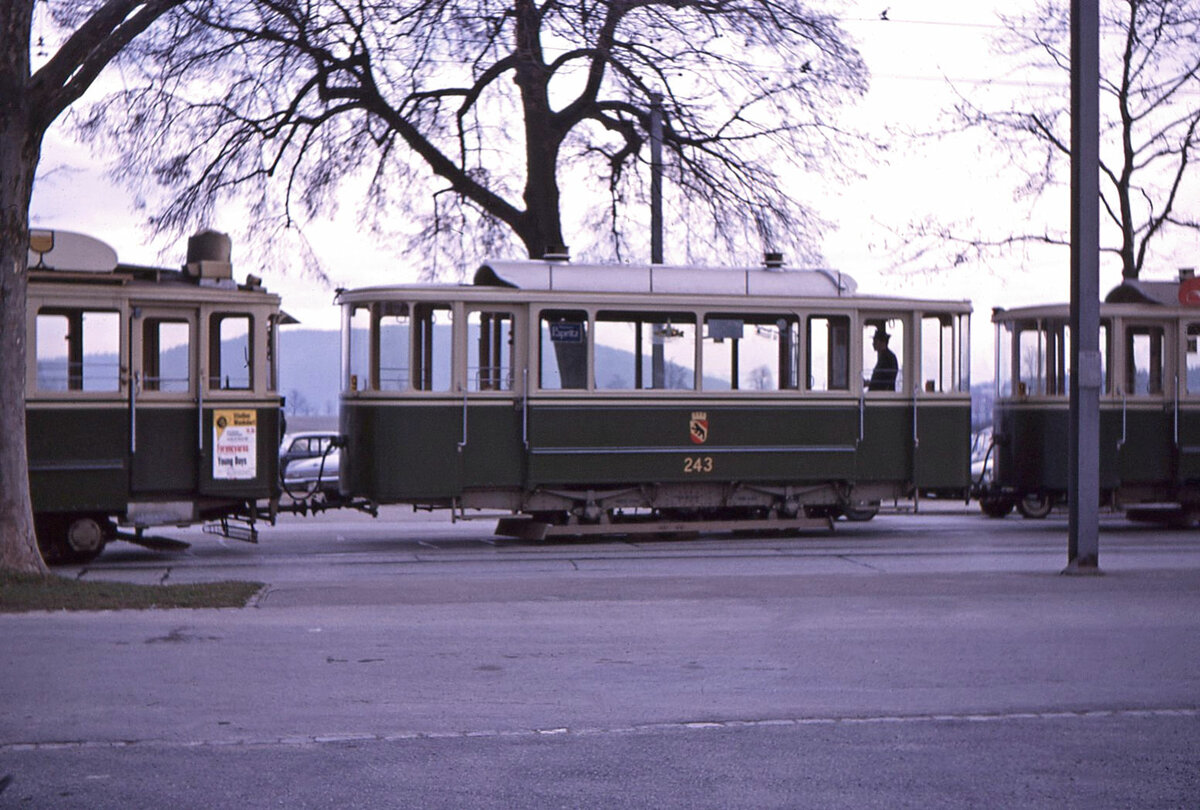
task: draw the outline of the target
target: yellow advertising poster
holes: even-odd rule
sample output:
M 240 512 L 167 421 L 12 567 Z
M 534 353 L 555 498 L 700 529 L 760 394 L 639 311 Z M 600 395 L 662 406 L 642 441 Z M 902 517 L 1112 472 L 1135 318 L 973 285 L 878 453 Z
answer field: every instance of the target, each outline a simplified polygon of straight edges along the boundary
M 257 413 L 253 410 L 215 410 L 213 416 L 214 446 L 213 463 L 213 478 L 219 480 L 242 480 L 255 478 L 257 473 Z

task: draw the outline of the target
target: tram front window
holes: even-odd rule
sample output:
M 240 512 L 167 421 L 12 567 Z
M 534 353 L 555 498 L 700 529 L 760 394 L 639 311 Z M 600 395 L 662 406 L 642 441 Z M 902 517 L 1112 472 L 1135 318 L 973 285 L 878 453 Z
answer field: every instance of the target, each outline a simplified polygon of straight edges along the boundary
M 56 308 L 44 308 L 37 314 L 35 340 L 37 389 L 43 391 L 113 392 L 120 390 L 120 318 L 117 312 Z
M 190 365 L 190 324 L 184 320 L 169 320 L 157 318 L 150 318 L 145 321 L 142 332 L 143 350 L 142 383 L 144 390 L 171 393 L 187 393 L 191 388 Z
M 1065 318 L 1036 319 L 997 323 L 998 395 L 1022 397 L 1037 395 L 1068 397 L 1070 390 L 1071 351 L 1071 330 Z M 1102 322 L 1100 326 L 1099 342 L 1103 391 L 1109 390 L 1108 377 L 1108 344 L 1109 322 Z
M 211 316 L 209 336 L 209 388 L 216 390 L 249 390 L 253 385 L 252 318 L 248 315 L 218 314 Z
M 1163 393 L 1164 351 L 1165 347 L 1163 328 L 1153 326 L 1127 326 L 1126 331 L 1126 392 L 1132 395 L 1159 395 Z
M 409 304 L 400 302 L 383 302 L 377 306 L 375 325 L 378 336 L 378 353 L 379 357 L 377 375 L 379 391 L 407 391 L 410 387 L 411 321 Z

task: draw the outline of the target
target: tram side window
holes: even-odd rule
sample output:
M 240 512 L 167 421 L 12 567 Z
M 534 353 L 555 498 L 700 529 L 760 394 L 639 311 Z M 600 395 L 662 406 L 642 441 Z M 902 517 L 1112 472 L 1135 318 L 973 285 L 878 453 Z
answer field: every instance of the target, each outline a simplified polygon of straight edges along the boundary
M 379 390 L 388 391 L 407 391 L 410 387 L 411 328 L 410 306 L 405 302 L 381 302 L 376 309 L 376 329 L 378 344 L 378 362 L 377 377 Z
M 117 312 L 74 309 L 46 308 L 39 311 L 36 320 L 36 387 L 42 391 L 112 392 L 120 390 L 120 318 Z
M 961 349 L 955 342 L 954 317 L 949 314 L 924 315 L 921 322 L 921 371 L 924 391 L 931 393 L 943 393 L 956 391 L 954 375 L 957 367 L 956 355 Z
M 1126 360 L 1126 392 L 1132 395 L 1158 395 L 1163 393 L 1164 350 L 1163 328 L 1154 326 L 1127 326 L 1125 350 Z
M 190 365 L 191 349 L 190 324 L 185 320 L 174 320 L 155 318 L 149 318 L 144 321 L 142 332 L 142 386 L 145 391 L 172 393 L 187 393 L 191 387 Z
M 511 312 L 475 312 L 468 313 L 468 387 L 470 391 L 511 391 L 513 386 L 514 349 L 513 316 Z
M 542 312 L 540 318 L 539 362 L 539 386 L 544 390 L 585 389 L 587 385 L 588 327 L 587 312 L 575 310 L 548 310 Z
M 905 345 L 904 322 L 897 318 L 885 317 L 869 317 L 863 321 L 863 361 L 864 387 L 869 391 L 905 391 L 904 368 L 905 364 L 904 349 Z
M 705 317 L 705 332 L 703 346 L 703 387 L 708 390 L 778 390 L 796 387 L 796 352 L 798 345 L 798 323 L 793 316 L 749 314 L 714 314 Z
M 598 389 L 630 390 L 655 389 L 686 390 L 695 388 L 695 370 L 696 320 L 692 313 L 670 312 L 601 312 L 597 314 L 595 325 L 595 384 Z
M 413 386 L 415 390 L 428 391 L 449 391 L 452 383 L 452 344 L 453 324 L 452 311 L 449 305 L 420 303 L 413 307 L 414 328 L 413 333 Z
M 209 334 L 209 388 L 225 390 L 249 390 L 253 380 L 252 319 L 249 315 L 236 315 L 217 313 L 211 316 Z
M 808 382 L 808 389 L 812 391 L 844 391 L 849 389 L 850 323 L 848 316 L 830 316 L 818 315 L 808 318 L 807 331 L 806 374 Z
M 1200 323 L 1189 323 L 1186 328 L 1186 380 L 1187 392 L 1191 394 L 1200 393 Z
M 1067 323 L 1059 321 L 1047 321 L 1044 326 L 1044 334 L 1042 341 L 1045 356 L 1042 362 L 1044 373 L 1045 393 L 1050 395 L 1065 396 L 1069 395 L 1070 381 L 1070 328 Z
M 1005 378 L 1006 385 L 1002 388 L 1001 394 L 1021 397 L 1043 393 L 1043 335 L 1038 321 L 1029 320 L 1006 323 L 1002 343 L 1009 356 L 998 358 L 1006 369 L 1012 371 L 1010 384 Z
M 365 305 L 347 305 L 343 311 L 342 346 L 343 384 L 346 391 L 368 390 L 371 386 L 370 365 L 370 352 L 371 324 L 369 307 Z

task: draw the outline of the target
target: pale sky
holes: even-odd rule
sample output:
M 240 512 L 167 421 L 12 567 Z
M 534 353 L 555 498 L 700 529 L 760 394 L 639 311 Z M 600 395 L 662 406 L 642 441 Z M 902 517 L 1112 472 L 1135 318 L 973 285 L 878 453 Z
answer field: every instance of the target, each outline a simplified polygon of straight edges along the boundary
M 865 167 L 866 177 L 850 186 L 816 196 L 824 216 L 838 224 L 821 245 L 829 267 L 855 276 L 861 293 L 968 300 L 974 302 L 972 377 L 981 381 L 992 377 L 991 308 L 1068 300 L 1070 259 L 1066 248 L 1039 248 L 978 263 L 897 274 L 885 246 L 895 240 L 888 227 L 900 229 L 911 219 L 944 212 L 952 216 L 970 212 L 977 218 L 1012 216 L 1012 180 L 981 145 L 982 135 L 920 147 L 899 143 L 888 164 Z M 899 0 L 875 3 L 847 0 L 844 26 L 857 41 L 872 75 L 871 94 L 852 112 L 853 123 L 878 133 L 891 126 L 921 130 L 935 126 L 940 111 L 954 102 L 946 77 L 953 79 L 960 92 L 973 93 L 1004 70 L 991 54 L 991 38 L 997 30 L 992 3 L 955 0 Z M 123 262 L 173 266 L 182 263 L 187 245 L 149 244 L 129 195 L 106 179 L 101 161 L 54 129 L 47 137 L 31 212 L 31 225 L 88 233 L 112 244 Z M 337 329 L 339 316 L 332 304 L 334 288 L 415 281 L 398 275 L 388 255 L 360 238 L 350 215 L 309 231 L 310 239 L 332 280 L 326 289 L 309 278 L 267 275 L 234 245 L 235 275 L 262 274 L 268 288 L 283 295 L 284 307 L 310 328 Z M 1148 278 L 1173 278 L 1179 265 L 1200 265 L 1200 241 L 1191 235 L 1164 252 L 1179 261 L 1147 273 Z M 1119 270 L 1102 266 L 1100 285 L 1102 294 L 1119 282 Z M 998 4 L 1010 14 L 1031 0 L 1013 0 Z M 729 258 L 729 264 L 757 262 L 757 246 L 753 255 Z M 215 223 L 218 230 L 236 230 L 236 225 Z M 1064 225 L 1069 211 L 1060 210 Z

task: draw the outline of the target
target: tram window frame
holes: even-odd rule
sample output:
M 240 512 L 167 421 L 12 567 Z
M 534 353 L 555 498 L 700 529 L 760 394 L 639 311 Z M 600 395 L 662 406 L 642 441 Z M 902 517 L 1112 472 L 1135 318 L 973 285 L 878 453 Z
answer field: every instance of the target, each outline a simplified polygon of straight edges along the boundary
M 164 396 L 189 394 L 193 391 L 194 371 L 193 349 L 194 329 L 192 320 L 186 317 L 162 315 L 153 315 L 142 319 L 141 338 L 141 389 L 144 394 Z M 163 377 L 163 358 L 183 347 L 186 377 Z M 164 348 L 164 327 L 176 327 L 183 326 L 186 333 L 184 341 L 170 340 L 165 341 L 168 345 Z
M 42 393 L 82 395 L 119 393 L 124 386 L 124 370 L 122 364 L 126 337 L 123 333 L 121 312 L 114 309 L 45 306 L 38 309 L 35 318 L 34 355 L 35 390 Z M 46 351 L 55 340 L 66 343 L 65 352 L 62 356 Z M 55 369 L 62 367 L 61 384 L 58 376 L 48 377 L 46 368 Z M 61 318 L 61 327 L 52 329 L 51 323 Z
M 416 302 L 412 309 L 412 392 L 446 393 L 452 390 L 454 383 L 454 365 L 455 313 L 452 303 L 440 301 Z M 444 324 L 438 321 L 439 313 L 448 319 Z
M 958 383 L 961 363 L 962 339 L 956 317 L 950 312 L 925 312 L 920 317 L 920 369 L 921 391 L 930 394 L 942 394 L 953 393 L 960 390 Z
M 1041 362 L 1043 390 L 1046 395 L 1062 397 L 1069 396 L 1070 388 L 1070 378 L 1071 336 L 1070 325 L 1065 320 L 1053 319 L 1045 319 L 1042 323 L 1042 341 L 1043 357 Z
M 697 316 L 695 312 L 680 310 L 667 311 L 601 310 L 596 313 L 593 323 L 593 364 L 594 386 L 596 390 L 645 391 L 667 391 L 696 390 L 698 357 Z M 632 376 L 601 379 L 601 373 L 610 371 L 607 362 L 601 367 L 601 346 L 630 355 L 633 369 L 618 369 L 618 372 L 631 372 Z M 655 380 L 654 348 L 657 344 L 664 346 L 662 380 Z M 632 328 L 632 333 L 618 334 L 622 325 Z M 617 358 L 620 354 L 609 355 L 604 357 Z M 610 337 L 616 337 L 616 343 L 610 342 Z
M 482 308 L 471 307 L 466 312 L 467 351 L 466 355 L 467 391 L 474 393 L 500 393 L 509 394 L 515 390 L 515 370 L 517 366 L 517 346 L 515 313 L 512 309 Z
M 1187 322 L 1183 330 L 1183 356 L 1184 388 L 1188 395 L 1200 394 L 1200 321 L 1197 322 Z
M 798 387 L 797 367 L 799 343 L 799 319 L 792 313 L 710 312 L 705 314 L 701 354 L 701 386 L 708 391 L 737 391 L 755 393 L 794 390 Z M 750 366 L 755 357 L 762 358 L 765 349 L 769 361 Z
M 359 392 L 373 389 L 375 381 L 372 372 L 371 350 L 372 342 L 372 313 L 370 304 L 354 302 L 344 306 L 341 333 L 342 373 L 343 391 L 348 392 Z
M 590 358 L 589 343 L 589 314 L 583 310 L 548 309 L 539 311 L 538 318 L 539 329 L 538 348 L 538 388 L 546 391 L 567 390 L 586 390 L 588 386 Z
M 253 391 L 256 383 L 255 342 L 255 317 L 253 313 L 223 311 L 210 313 L 208 324 L 208 375 L 207 386 L 210 391 Z M 236 378 L 227 373 L 228 360 L 236 363 L 236 350 L 242 348 L 243 372 L 239 372 Z M 225 324 L 244 320 L 245 331 L 238 330 L 225 337 Z M 233 346 L 225 345 L 234 342 Z
M 813 313 L 805 316 L 804 344 L 805 372 L 805 390 L 812 393 L 845 392 L 850 391 L 851 325 L 849 315 L 822 313 Z
M 1070 396 L 1071 340 L 1069 322 L 1063 317 L 1048 318 L 1024 318 L 996 322 L 997 396 L 1021 398 L 1036 395 L 1063 397 Z M 1101 394 L 1112 390 L 1109 358 L 1111 323 L 1107 318 L 1099 324 L 1099 347 L 1102 383 Z M 1028 333 L 1032 335 L 1036 330 L 1033 345 L 1022 350 L 1012 335 Z M 1023 380 L 1019 371 L 1023 368 L 1029 369 L 1028 376 Z M 1037 351 L 1037 361 L 1034 365 L 1032 351 Z
M 1161 397 L 1166 391 L 1166 374 L 1170 364 L 1169 331 L 1165 324 L 1137 323 L 1126 323 L 1123 330 L 1124 380 L 1124 393 L 1129 396 L 1140 397 Z M 1138 338 L 1145 338 L 1144 344 L 1146 365 L 1144 383 L 1140 375 L 1143 369 L 1138 364 L 1143 342 Z M 1157 345 L 1157 358 L 1153 355 Z
M 1006 322 L 1010 326 L 1008 338 L 1004 343 L 1009 355 L 1005 360 L 1009 365 L 1010 395 L 1022 398 L 1033 395 L 1040 395 L 1043 391 L 1043 338 L 1042 321 L 1038 319 L 1020 319 Z M 1027 336 L 1032 336 L 1033 342 L 1030 346 Z
M 370 348 L 369 381 L 371 390 L 401 393 L 412 390 L 412 371 L 413 330 L 412 307 L 408 301 L 382 301 L 371 305 L 369 344 Z
M 907 383 L 906 366 L 908 362 L 908 321 L 906 317 L 895 312 L 883 313 L 863 313 L 861 330 L 862 340 L 862 378 L 863 390 L 870 395 L 884 395 L 898 393 L 906 393 Z M 875 389 L 871 387 L 878 358 L 873 345 L 874 336 L 879 328 L 884 329 L 888 336 L 886 348 L 896 356 L 897 368 L 892 389 Z

